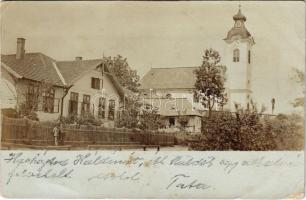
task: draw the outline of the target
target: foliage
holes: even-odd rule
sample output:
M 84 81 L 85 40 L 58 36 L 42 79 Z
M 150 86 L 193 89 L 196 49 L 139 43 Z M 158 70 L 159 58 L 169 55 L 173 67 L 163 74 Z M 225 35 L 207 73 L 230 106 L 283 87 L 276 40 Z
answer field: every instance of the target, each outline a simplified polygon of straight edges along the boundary
M 189 118 L 187 116 L 183 115 L 179 115 L 178 120 L 178 121 L 182 128 L 186 128 L 188 124 Z
M 198 139 L 198 141 L 193 141 L 190 146 L 195 150 L 243 150 L 247 151 L 251 150 L 255 151 L 278 150 L 299 150 L 303 149 L 303 143 L 304 139 L 303 130 L 303 118 L 297 115 L 286 115 L 282 114 L 275 116 L 263 116 L 261 112 L 259 113 L 255 110 L 240 110 L 234 113 L 226 112 L 214 112 L 210 118 L 203 119 L 202 135 Z
M 303 93 L 305 93 L 304 88 L 305 75 L 303 71 L 300 70 L 295 68 L 296 69 L 292 69 L 294 70 L 294 75 L 293 79 L 299 84 L 300 84 L 303 89 Z M 296 98 L 292 104 L 295 107 L 304 107 L 304 96 Z
M 264 125 L 264 131 L 269 133 L 275 136 L 275 140 L 277 145 L 275 150 L 300 150 L 304 148 L 304 123 L 303 119 L 304 118 L 299 115 L 294 113 L 289 115 L 281 114 L 278 115 L 274 118 L 268 118 L 264 119 L 263 123 Z
M 18 114 L 16 110 L 12 108 L 3 108 L 5 109 L 1 109 L 2 116 L 3 115 L 7 117 L 13 118 L 17 118 L 18 116 Z
M 140 77 L 137 75 L 137 71 L 131 69 L 127 61 L 127 58 L 123 58 L 120 54 L 115 57 L 104 57 L 103 60 L 104 64 L 108 66 L 108 67 L 118 80 L 121 85 L 125 88 L 134 92 L 138 92 L 138 87 L 140 86 L 139 79 L 140 81 Z
M 69 115 L 66 117 L 62 117 L 58 120 L 65 124 L 70 124 L 87 125 L 98 126 L 102 125 L 102 121 L 101 121 L 97 119 L 90 113 L 85 113 L 80 116 L 74 115 Z
M 124 102 L 124 106 L 122 109 L 122 111 L 119 118 L 117 122 L 117 125 L 118 127 L 133 128 L 137 127 L 139 124 L 139 115 L 141 107 L 141 105 L 140 101 L 136 95 L 134 98 L 126 98 Z
M 144 130 L 156 130 L 163 127 L 163 123 L 161 117 L 158 113 L 157 109 L 151 105 L 144 102 L 143 98 L 139 97 L 141 96 L 133 93 L 128 93 L 131 94 L 127 97 L 125 99 L 123 108 L 121 109 L 121 113 L 116 125 L 119 127 L 130 128 L 138 128 Z
M 164 127 L 164 125 L 160 115 L 158 114 L 158 110 L 151 106 L 147 105 L 141 110 L 139 118 L 138 127 L 143 130 L 157 130 Z
M 220 64 L 221 57 L 217 51 L 212 49 L 206 49 L 204 53 L 201 67 L 195 71 L 196 77 L 195 89 L 194 94 L 195 99 L 202 103 L 204 107 L 208 108 L 209 112 L 209 117 L 213 108 L 218 105 L 218 106 L 223 107 L 227 101 L 224 84 L 225 82 L 225 75 L 226 67 Z
M 25 117 L 32 120 L 37 121 L 39 121 L 39 119 L 36 112 L 34 110 L 31 106 L 32 105 L 30 105 L 26 103 L 22 103 L 19 107 L 18 114 L 19 117 Z

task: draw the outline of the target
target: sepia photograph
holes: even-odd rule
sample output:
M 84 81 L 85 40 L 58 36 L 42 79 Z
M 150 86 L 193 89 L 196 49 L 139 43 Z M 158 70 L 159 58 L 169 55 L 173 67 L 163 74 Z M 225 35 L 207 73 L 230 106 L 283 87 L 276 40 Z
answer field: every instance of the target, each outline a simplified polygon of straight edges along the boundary
M 294 2 L 290 3 L 272 2 L 261 3 L 251 2 L 210 2 L 194 3 L 180 2 L 174 6 L 169 2 L 101 2 L 94 4 L 90 2 L 4 2 L 2 4 L 1 29 L 1 149 L 53 149 L 57 150 L 106 149 L 123 150 L 127 149 L 144 150 L 184 150 L 188 151 L 241 150 L 267 151 L 274 150 L 302 150 L 304 142 L 304 33 L 303 6 Z M 274 10 L 283 11 L 276 14 Z
M 1 108 L 0 181 L 1 195 L 5 198 L 68 198 L 181 199 L 303 199 L 305 189 L 304 151 L 305 39 L 305 3 L 300 1 L 42 1 L 1 1 L 1 61 L 0 98 Z

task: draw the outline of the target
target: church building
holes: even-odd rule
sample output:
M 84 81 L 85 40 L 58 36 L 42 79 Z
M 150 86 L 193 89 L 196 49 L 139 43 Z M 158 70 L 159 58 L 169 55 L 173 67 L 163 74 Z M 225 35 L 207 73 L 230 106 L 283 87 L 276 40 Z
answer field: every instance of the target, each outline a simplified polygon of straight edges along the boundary
M 242 13 L 240 6 L 237 14 L 233 16 L 234 23 L 233 27 L 229 30 L 225 39 L 224 40 L 224 54 L 221 59 L 227 68 L 226 75 L 226 81 L 225 85 L 228 97 L 228 102 L 224 109 L 235 110 L 235 103 L 246 109 L 250 104 L 252 97 L 252 48 L 255 43 L 253 37 L 247 29 L 245 23 L 247 19 Z M 187 98 L 192 105 L 194 109 L 205 109 L 195 101 L 193 97 L 194 85 L 196 78 L 193 71 L 199 67 L 195 66 L 193 67 L 184 67 L 162 68 L 151 68 L 149 72 L 142 78 L 140 91 L 145 98 L 155 97 L 158 96 L 164 98 L 168 97 L 175 98 Z
M 240 105 L 245 108 L 249 106 L 251 100 L 252 90 L 252 48 L 255 43 L 253 38 L 245 26 L 246 18 L 242 13 L 240 7 L 237 14 L 233 16 L 234 24 L 232 28 L 228 33 L 226 38 L 223 40 L 225 41 L 224 62 L 227 68 L 227 77 L 226 88 L 228 88 L 228 100 L 229 100 L 227 104 L 232 111 L 236 103 Z

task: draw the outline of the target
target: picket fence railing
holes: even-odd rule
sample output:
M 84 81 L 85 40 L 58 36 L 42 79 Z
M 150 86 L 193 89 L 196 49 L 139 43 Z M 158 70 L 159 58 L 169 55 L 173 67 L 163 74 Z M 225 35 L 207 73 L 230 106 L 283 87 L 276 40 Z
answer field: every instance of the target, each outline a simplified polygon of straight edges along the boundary
M 135 130 L 127 129 L 111 128 L 87 126 L 64 125 L 59 137 L 60 145 L 70 145 L 74 146 L 95 145 L 137 144 L 150 145 L 158 145 L 163 146 L 174 145 L 175 141 L 175 136 L 170 133 L 156 132 Z M 1 118 L 2 127 L 1 134 L 1 141 L 5 143 L 10 143 L 30 145 L 54 145 L 53 126 L 47 125 L 24 118 L 10 118 L 3 116 Z

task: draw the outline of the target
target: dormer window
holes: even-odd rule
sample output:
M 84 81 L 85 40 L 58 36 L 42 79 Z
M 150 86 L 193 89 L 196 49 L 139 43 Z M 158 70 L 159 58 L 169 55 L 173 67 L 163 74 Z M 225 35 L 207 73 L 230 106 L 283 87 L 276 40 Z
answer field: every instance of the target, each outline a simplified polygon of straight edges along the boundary
M 233 52 L 233 62 L 239 62 L 239 58 L 240 54 L 239 49 L 235 49 Z

